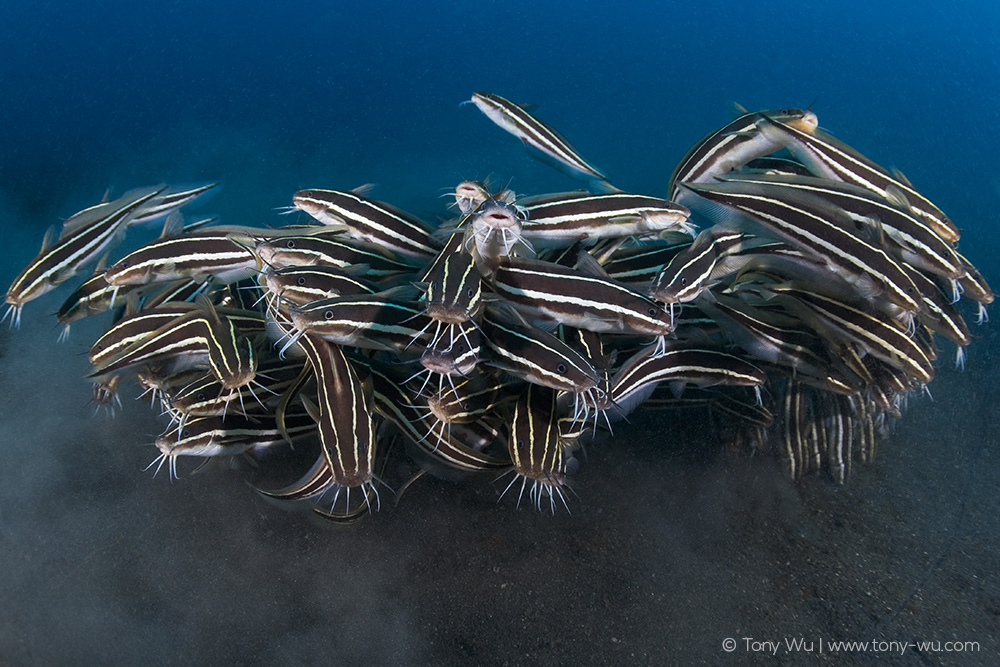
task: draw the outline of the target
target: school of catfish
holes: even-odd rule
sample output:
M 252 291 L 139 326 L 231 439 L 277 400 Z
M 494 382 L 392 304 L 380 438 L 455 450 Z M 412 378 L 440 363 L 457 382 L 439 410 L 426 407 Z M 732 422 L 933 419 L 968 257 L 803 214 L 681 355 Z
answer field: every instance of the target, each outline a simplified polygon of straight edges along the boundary
M 952 221 L 897 171 L 884 168 L 820 128 L 814 111 L 793 109 L 747 112 L 698 141 L 679 162 L 662 197 L 623 192 L 528 107 L 479 91 L 469 101 L 541 159 L 587 187 L 554 194 L 526 194 L 485 182 L 466 180 L 453 188 L 450 219 L 436 226 L 373 197 L 369 188 L 304 190 L 294 194 L 289 212 L 302 211 L 297 224 L 273 228 L 218 225 L 213 218 L 187 223 L 181 209 L 215 186 L 142 188 L 98 203 L 68 218 L 8 288 L 5 318 L 17 327 L 25 304 L 72 279 L 82 280 L 56 314 L 67 336 L 74 321 L 111 312 L 111 325 L 89 350 L 95 402 L 113 410 L 123 386 L 137 383 L 171 419 L 150 467 L 176 477 L 178 457 L 239 457 L 250 464 L 255 490 L 277 502 L 301 503 L 331 521 L 350 522 L 380 507 L 386 491 L 397 496 L 426 473 L 454 481 L 498 481 L 498 494 L 551 510 L 569 506 L 566 490 L 582 439 L 614 431 L 614 423 L 646 407 L 689 408 L 741 432 L 746 449 L 772 452 L 794 478 L 823 471 L 842 485 L 857 461 L 867 462 L 913 392 L 927 391 L 943 344 L 953 345 L 958 366 L 972 337 L 961 311 L 984 321 L 994 294 L 973 265 L 955 249 L 960 233 Z M 130 226 L 163 225 L 158 239 L 109 261 Z M 393 456 L 413 462 L 411 477 L 386 479 Z

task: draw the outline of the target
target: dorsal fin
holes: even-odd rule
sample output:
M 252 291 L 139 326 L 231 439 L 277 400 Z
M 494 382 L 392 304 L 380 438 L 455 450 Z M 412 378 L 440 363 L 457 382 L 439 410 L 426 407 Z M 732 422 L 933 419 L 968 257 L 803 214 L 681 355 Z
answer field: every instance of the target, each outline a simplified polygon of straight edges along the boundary
M 140 296 L 139 292 L 130 292 L 126 298 L 125 309 L 123 317 L 129 317 L 138 313 L 142 308 L 140 300 Z
M 912 207 L 909 201 L 899 187 L 894 185 L 890 185 L 886 188 L 885 197 L 893 206 L 908 212 L 912 211 Z
M 589 253 L 582 249 L 577 254 L 575 269 L 589 276 L 610 280 L 608 273 L 600 263 Z
M 366 197 L 370 195 L 375 188 L 375 183 L 366 183 L 353 188 L 350 192 L 354 194 L 359 196 Z
M 913 185 L 905 175 L 898 168 L 892 167 L 891 172 L 895 178 L 913 190 Z
M 312 419 L 318 423 L 321 421 L 321 412 L 319 406 L 303 394 L 299 394 L 299 399 Z
M 222 323 L 221 317 L 218 312 L 215 305 L 206 294 L 203 292 L 196 297 L 196 304 L 199 310 L 203 312 L 213 325 L 221 325 Z
M 42 242 L 41 251 L 44 251 L 52 247 L 58 238 L 59 229 L 55 226 L 50 226 L 46 231 Z
M 183 214 L 178 210 L 174 210 L 169 214 L 165 220 L 164 225 L 159 238 L 163 239 L 177 236 L 181 234 L 185 231 Z
M 735 101 L 730 101 L 727 106 L 728 106 L 730 112 L 736 117 L 742 116 L 750 113 L 744 106 Z

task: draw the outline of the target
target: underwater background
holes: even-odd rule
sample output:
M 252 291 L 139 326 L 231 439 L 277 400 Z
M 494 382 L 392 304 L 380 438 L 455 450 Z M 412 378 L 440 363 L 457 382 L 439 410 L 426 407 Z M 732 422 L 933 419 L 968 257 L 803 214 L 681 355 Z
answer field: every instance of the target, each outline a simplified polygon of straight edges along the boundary
M 684 413 L 642 412 L 587 448 L 567 516 L 495 499 L 503 488 L 423 480 L 355 529 L 335 529 L 268 505 L 223 465 L 174 482 L 144 471 L 163 423 L 144 403 L 129 400 L 113 421 L 89 405 L 86 351 L 106 321 L 75 324 L 68 343 L 58 344 L 54 313 L 68 287 L 26 305 L 21 328 L 0 334 L 0 664 L 514 664 L 531 661 L 589 664 L 743 664 L 775 660 L 751 641 L 970 641 L 978 651 L 863 649 L 817 655 L 780 646 L 781 663 L 990 664 L 1000 649 L 1000 522 L 997 407 L 1000 358 L 995 322 L 975 327 L 964 371 L 955 371 L 945 344 L 929 396 L 916 396 L 871 465 L 858 466 L 842 488 L 820 474 L 790 482 L 775 457 L 735 455 L 704 437 L 709 430 Z M 7 285 L 37 252 L 47 227 L 112 193 L 158 183 L 224 183 L 197 213 L 220 214 L 222 224 L 279 225 L 295 190 L 375 185 L 373 196 L 434 221 L 448 214 L 441 196 L 463 179 L 488 177 L 526 194 L 571 190 L 579 184 L 529 156 L 515 140 L 463 102 L 479 89 L 538 106 L 537 112 L 625 190 L 664 196 L 670 172 L 694 141 L 731 120 L 730 101 L 750 109 L 811 106 L 823 127 L 881 164 L 898 167 L 963 230 L 960 249 L 994 286 L 999 284 L 1000 5 L 919 3 L 659 3 L 299 3 L 290 8 L 264 2 L 76 3 L 11 1 L 0 6 L 0 249 L 0 283 Z

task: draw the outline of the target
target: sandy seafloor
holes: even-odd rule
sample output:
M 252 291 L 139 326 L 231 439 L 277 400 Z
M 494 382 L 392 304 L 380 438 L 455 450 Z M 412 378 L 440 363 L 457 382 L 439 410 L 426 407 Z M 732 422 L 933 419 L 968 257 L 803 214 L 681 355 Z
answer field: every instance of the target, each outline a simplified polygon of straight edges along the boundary
M 141 470 L 155 456 L 151 442 L 162 426 L 146 403 L 128 399 L 116 419 L 93 414 L 83 352 L 99 331 L 100 323 L 75 324 L 70 342 L 59 346 L 50 312 L 60 299 L 47 298 L 26 308 L 21 330 L 0 330 L 0 414 L 4 423 L 0 480 L 0 663 L 5 664 L 541 664 L 990 664 L 1000 643 L 1000 579 L 997 574 L 1000 533 L 997 397 L 998 345 L 995 325 L 979 326 L 964 373 L 941 361 L 932 399 L 917 397 L 871 466 L 859 466 L 843 488 L 818 475 L 791 483 L 774 456 L 729 453 L 697 419 L 668 412 L 641 412 L 607 439 L 590 444 L 570 501 L 572 512 L 541 513 L 508 497 L 497 503 L 502 484 L 460 485 L 425 479 L 411 487 L 397 507 L 384 492 L 382 510 L 356 527 L 343 529 L 279 510 L 255 495 L 233 469 L 218 465 L 174 483 Z M 776 657 L 748 650 L 745 637 L 758 640 L 976 641 L 978 653 L 895 652 L 813 653 L 780 649 Z M 722 651 L 725 638 L 738 640 L 735 653 Z

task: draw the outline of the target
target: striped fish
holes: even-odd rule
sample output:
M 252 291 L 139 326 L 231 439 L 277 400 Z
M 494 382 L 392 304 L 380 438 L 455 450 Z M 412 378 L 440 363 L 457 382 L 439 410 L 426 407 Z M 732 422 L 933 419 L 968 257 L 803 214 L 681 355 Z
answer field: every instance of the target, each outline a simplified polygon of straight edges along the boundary
M 273 418 L 266 415 L 257 415 L 252 418 L 231 415 L 227 417 L 201 417 L 190 420 L 177 430 L 176 436 L 172 430 L 158 438 L 155 443 L 161 454 L 146 467 L 146 471 L 155 465 L 154 477 L 167 461 L 170 477 L 177 479 L 177 457 L 182 456 L 209 457 L 232 456 L 256 448 L 264 448 L 283 442 L 284 438 L 277 428 Z M 313 436 L 317 432 L 316 423 L 303 412 L 289 417 L 288 430 L 294 440 Z
M 693 240 L 689 239 L 674 242 L 663 240 L 647 242 L 637 246 L 620 247 L 604 259 L 598 259 L 608 277 L 631 286 L 648 286 L 662 268 L 672 260 L 674 256 L 691 246 Z
M 512 418 L 508 447 L 513 465 L 513 478 L 505 489 L 500 498 L 520 479 L 521 483 L 518 499 L 519 505 L 526 486 L 530 481 L 529 498 L 540 511 L 543 499 L 547 498 L 553 515 L 557 496 L 568 512 L 564 489 L 566 485 L 566 457 L 557 419 L 555 391 L 530 384 L 517 400 Z
M 781 197 L 783 193 L 773 188 L 739 181 L 730 181 L 713 185 L 683 185 L 710 201 L 724 205 L 746 215 L 796 246 L 820 258 L 842 277 L 849 278 L 861 295 L 868 297 L 883 293 L 902 310 L 913 313 L 920 309 L 919 293 L 916 287 L 898 263 L 881 248 L 867 241 L 855 232 L 853 222 L 845 219 L 845 213 L 815 196 L 803 196 L 792 203 Z
M 425 297 L 427 315 L 434 320 L 448 324 L 455 324 L 477 319 L 481 313 L 483 306 L 482 276 L 471 254 L 456 252 L 447 256 L 439 265 L 435 273 L 430 276 Z
M 746 112 L 725 126 L 705 136 L 694 145 L 682 159 L 671 175 L 667 190 L 670 200 L 681 201 L 685 194 L 680 187 L 680 183 L 711 183 L 715 176 L 727 173 L 751 161 L 779 150 L 783 145 L 760 131 L 759 124 L 765 117 L 775 118 L 798 128 L 806 134 L 818 127 L 818 120 L 813 112 L 796 109 L 782 109 L 773 111 Z
M 429 322 L 421 307 L 416 302 L 402 302 L 380 294 L 338 297 L 316 301 L 290 312 L 292 326 L 299 332 L 305 332 L 340 345 L 401 352 L 413 346 L 416 351 L 418 341 L 425 341 Z M 283 349 L 287 349 L 300 334 L 295 334 Z
M 165 186 L 147 188 L 129 193 L 119 199 L 79 213 L 67 220 L 60 237 L 53 245 L 44 244 L 41 252 L 18 274 L 6 293 L 6 303 L 10 305 L 0 321 L 10 316 L 12 327 L 20 324 L 20 314 L 24 304 L 43 295 L 74 276 L 81 268 L 96 260 L 120 239 L 128 222 L 143 204 L 162 192 Z
M 96 351 L 92 347 L 91 356 L 95 368 L 87 377 L 100 377 L 146 366 L 155 366 L 169 363 L 185 368 L 207 363 L 211 371 L 227 390 L 235 390 L 251 382 L 255 376 L 257 359 L 250 342 L 238 329 L 233 319 L 221 316 L 211 305 L 203 303 L 168 322 L 154 331 L 127 345 L 120 343 Z
M 503 258 L 521 255 L 535 256 L 535 252 L 531 244 L 522 237 L 523 221 L 522 214 L 514 205 L 490 198 L 470 215 L 466 224 L 463 249 L 473 255 L 482 275 L 491 275 Z
M 528 382 L 581 396 L 597 390 L 600 380 L 599 375 L 588 360 L 556 336 L 536 327 L 487 311 L 482 324 L 487 346 L 491 352 L 489 364 Z
M 860 382 L 827 355 L 825 345 L 816 333 L 802 327 L 797 319 L 786 316 L 760 304 L 752 305 L 742 299 L 717 293 L 699 303 L 699 307 L 718 324 L 730 339 L 755 358 L 779 366 L 784 374 L 790 373 L 800 379 L 805 376 L 819 380 L 823 388 L 840 393 L 852 393 L 861 389 Z
M 370 199 L 357 190 L 349 191 L 309 189 L 296 192 L 293 198 L 293 206 L 304 211 L 323 224 L 342 231 L 354 238 L 379 245 L 397 254 L 424 259 L 435 256 L 439 250 L 431 244 L 429 225 L 418 218 L 386 203 Z
M 856 305 L 848 304 L 792 282 L 767 288 L 774 293 L 793 298 L 783 303 L 825 337 L 837 336 L 863 346 L 868 352 L 892 366 L 906 371 L 922 383 L 930 382 L 934 374 L 932 353 L 896 325 L 886 323 L 884 319 Z
M 764 116 L 759 123 L 760 132 L 787 149 L 816 175 L 855 184 L 872 191 L 922 218 L 947 242 L 956 243 L 959 238 L 959 231 L 947 216 L 935 205 L 914 189 L 906 178 L 890 172 L 869 159 L 856 150 L 817 128 L 808 131 L 779 119 Z
M 519 139 L 545 161 L 574 177 L 607 181 L 606 175 L 586 161 L 568 142 L 553 129 L 529 113 L 525 108 L 498 95 L 476 91 L 469 101 L 482 111 L 489 119 Z
M 492 197 L 485 183 L 472 180 L 466 180 L 457 185 L 453 194 L 455 201 L 453 205 L 458 208 L 462 215 L 466 215 L 472 212 L 488 199 Z
M 370 282 L 354 275 L 355 271 L 349 271 L 335 266 L 307 265 L 268 270 L 261 274 L 260 280 L 273 298 L 290 306 L 303 306 L 313 301 L 334 297 L 377 293 L 378 288 Z
M 611 380 L 611 395 L 614 403 L 627 403 L 630 397 L 650 392 L 658 383 L 665 382 L 671 385 L 675 395 L 680 395 L 685 384 L 693 384 L 701 388 L 718 385 L 762 387 L 767 377 L 760 369 L 741 358 L 721 351 L 691 347 L 686 344 L 675 344 L 667 347 L 665 352 L 658 353 L 650 346 L 642 349 L 625 362 Z
M 500 265 L 495 274 L 493 282 L 495 291 L 509 301 L 526 316 L 542 318 L 578 328 L 596 332 L 630 333 L 655 336 L 665 336 L 673 331 L 673 324 L 668 312 L 654 301 L 634 290 L 608 278 L 590 274 L 547 262 L 517 258 L 510 258 Z
M 684 207 L 664 199 L 648 196 L 624 193 L 594 194 L 579 192 L 569 192 L 522 199 L 517 202 L 527 213 L 521 235 L 537 247 L 566 247 L 578 241 L 594 243 L 602 239 L 657 234 L 674 228 L 687 234 L 694 231 L 689 221 L 690 211 Z
M 193 201 L 221 184 L 217 182 L 184 190 L 168 190 L 156 196 L 140 207 L 128 223 L 129 227 L 145 224 L 168 216 L 173 212 Z
M 299 341 L 316 377 L 317 402 L 309 411 L 318 424 L 324 456 L 333 473 L 333 482 L 341 487 L 367 487 L 377 494 L 373 484 L 373 468 L 377 442 L 372 416 L 371 398 L 366 393 L 357 374 L 339 346 L 331 344 L 316 336 L 307 334 Z
M 716 272 L 720 262 L 726 254 L 737 248 L 744 240 L 745 234 L 739 230 L 727 230 L 712 227 L 701 232 L 689 248 L 678 253 L 659 271 L 650 284 L 648 292 L 653 299 L 671 305 L 671 313 L 674 304 L 682 303 L 693 300 L 717 278 Z
M 92 345 L 89 355 L 90 364 L 99 366 L 120 354 L 135 344 L 184 317 L 196 316 L 200 306 L 194 303 L 166 302 L 140 311 L 124 318 L 115 324 Z M 264 330 L 264 317 L 256 312 L 216 308 L 217 312 L 234 321 L 240 330 L 246 332 L 259 332 Z
M 275 268 L 309 265 L 326 265 L 347 269 L 354 265 L 363 265 L 367 267 L 364 277 L 376 280 L 413 271 L 413 267 L 400 259 L 381 246 L 357 240 L 321 228 L 307 233 L 295 232 L 258 240 L 254 252 L 262 264 Z
M 405 376 L 401 376 L 396 368 L 368 359 L 358 361 L 365 365 L 372 380 L 374 409 L 400 431 L 419 452 L 421 457 L 434 464 L 465 473 L 488 472 L 510 468 L 510 462 L 482 453 L 458 437 L 459 429 L 439 429 L 433 415 L 422 413 L 413 406 L 419 402 L 405 387 Z
M 810 176 L 788 176 L 733 174 L 720 178 L 724 181 L 737 181 L 762 185 L 777 193 L 784 187 L 790 194 L 783 199 L 792 203 L 797 201 L 794 192 L 815 195 L 844 211 L 854 221 L 860 233 L 866 233 L 870 236 L 879 236 L 884 232 L 901 246 L 898 252 L 904 261 L 917 267 L 951 279 L 958 279 L 967 273 L 953 247 L 939 236 L 922 218 L 894 205 L 872 191 L 849 183 Z
M 482 345 L 480 329 L 473 321 L 467 321 L 445 325 L 444 330 L 435 332 L 433 339 L 425 348 L 420 359 L 422 365 L 431 372 L 443 375 L 453 375 L 468 376 L 479 363 Z
M 158 239 L 131 253 L 111 266 L 105 273 L 105 278 L 109 285 L 117 286 L 163 282 L 185 279 L 203 281 L 210 278 L 217 283 L 229 283 L 255 275 L 259 267 L 257 258 L 248 247 L 252 242 L 250 228 L 240 227 L 215 227 L 181 236 Z

